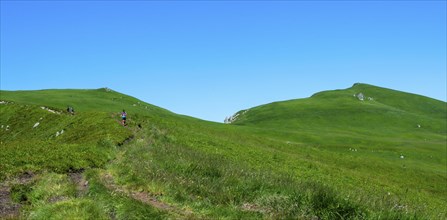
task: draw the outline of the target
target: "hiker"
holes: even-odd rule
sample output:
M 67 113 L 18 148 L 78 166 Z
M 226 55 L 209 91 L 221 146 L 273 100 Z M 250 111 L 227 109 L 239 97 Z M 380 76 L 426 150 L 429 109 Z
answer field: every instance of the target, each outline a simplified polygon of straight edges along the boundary
M 74 115 L 74 111 L 73 107 L 69 106 L 67 108 L 67 112 L 73 115 Z
M 122 124 L 124 126 L 126 126 L 126 120 L 127 114 L 124 109 L 122 113 L 121 112 Z

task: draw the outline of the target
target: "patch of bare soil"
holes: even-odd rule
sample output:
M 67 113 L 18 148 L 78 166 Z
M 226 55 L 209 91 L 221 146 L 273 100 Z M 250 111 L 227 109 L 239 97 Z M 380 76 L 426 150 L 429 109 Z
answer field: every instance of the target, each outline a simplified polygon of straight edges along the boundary
M 0 219 L 11 219 L 16 218 L 19 216 L 20 204 L 14 203 L 11 198 L 10 192 L 11 188 L 9 186 L 1 184 L 0 189 Z
M 88 191 L 89 185 L 88 186 L 88 181 L 84 178 L 83 173 L 83 171 L 79 171 L 81 172 L 72 172 L 68 173 L 68 177 L 69 176 L 71 181 L 76 185 L 77 193 L 76 192 L 76 197 L 81 197 L 85 195 Z
M 245 211 L 256 212 L 265 213 L 269 211 L 267 210 L 266 209 L 259 206 L 255 204 L 248 203 L 244 203 L 241 208 Z
M 20 212 L 21 204 L 12 201 L 11 194 L 11 187 L 12 185 L 23 184 L 23 185 L 27 184 L 31 182 L 34 176 L 35 175 L 31 172 L 25 172 L 25 173 L 21 175 L 16 178 L 0 183 L 0 219 L 15 219 L 19 217 Z

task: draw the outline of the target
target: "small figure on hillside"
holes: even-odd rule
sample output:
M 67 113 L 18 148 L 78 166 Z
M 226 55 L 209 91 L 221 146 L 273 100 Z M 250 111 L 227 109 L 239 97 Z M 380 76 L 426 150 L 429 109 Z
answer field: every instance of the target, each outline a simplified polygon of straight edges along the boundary
M 74 108 L 70 106 L 67 107 L 67 112 L 73 115 L 74 115 Z
M 124 109 L 123 112 L 121 114 L 122 121 L 122 125 L 124 126 L 128 125 L 126 123 L 126 121 L 127 114 Z

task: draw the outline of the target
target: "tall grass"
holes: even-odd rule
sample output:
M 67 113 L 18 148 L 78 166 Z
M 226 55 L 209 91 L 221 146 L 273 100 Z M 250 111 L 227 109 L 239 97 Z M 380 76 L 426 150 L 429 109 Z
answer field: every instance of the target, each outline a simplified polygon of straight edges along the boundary
M 309 161 L 304 158 L 292 156 L 277 150 L 274 155 L 268 155 L 267 152 L 287 147 L 286 143 L 281 147 L 256 147 L 260 139 L 243 140 L 249 147 L 245 148 L 238 145 L 239 140 L 220 142 L 209 141 L 207 134 L 214 133 L 211 128 L 207 133 L 179 126 L 163 128 L 164 124 L 148 125 L 151 129 L 148 133 L 143 133 L 123 151 L 122 155 L 111 168 L 119 183 L 133 189 L 143 190 L 154 193 L 167 202 L 188 207 L 199 213 L 204 213 L 213 218 L 224 216 L 231 218 L 257 218 L 261 216 L 275 218 L 311 218 L 317 216 L 323 219 L 364 219 L 388 216 L 400 216 L 404 218 L 426 218 L 428 209 L 421 208 L 412 196 L 396 200 L 396 195 L 383 196 L 386 192 L 378 185 L 370 185 L 381 180 L 364 185 L 362 178 L 345 183 L 341 173 L 329 178 L 331 172 L 341 172 L 340 167 L 326 167 L 321 164 L 321 160 Z M 334 153 L 319 149 L 311 149 L 311 153 L 326 157 L 333 157 Z M 297 175 L 291 167 L 300 167 L 300 164 L 309 164 L 310 169 L 302 171 L 306 174 Z M 442 202 L 432 204 L 442 211 Z M 269 145 L 268 139 L 260 138 L 265 145 Z M 405 206 L 405 210 L 396 208 Z M 396 192 L 394 188 L 387 189 Z M 337 160 L 344 157 L 332 159 Z

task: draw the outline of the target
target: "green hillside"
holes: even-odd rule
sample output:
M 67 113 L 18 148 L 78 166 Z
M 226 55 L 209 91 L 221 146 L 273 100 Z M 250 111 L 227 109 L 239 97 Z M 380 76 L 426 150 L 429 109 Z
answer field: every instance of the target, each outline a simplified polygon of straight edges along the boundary
M 356 84 L 352 88 L 318 93 L 309 98 L 268 104 L 242 111 L 232 124 L 219 124 L 179 115 L 108 89 L 80 90 L 1 91 L 0 117 L 0 167 L 0 218 L 58 219 L 159 219 L 175 218 L 206 219 L 284 219 L 442 219 L 447 217 L 446 160 L 446 103 L 420 96 L 363 84 Z M 119 113 L 123 108 L 128 112 L 128 126 L 124 127 L 119 123 Z M 65 110 L 69 104 L 75 108 L 76 115 L 67 114 Z M 365 100 L 361 101 L 353 95 L 363 92 Z
M 364 84 L 356 84 L 349 89 L 341 90 L 328 91 L 317 93 L 309 98 L 278 102 L 251 108 L 247 112 L 243 111 L 239 112 L 241 116 L 237 118 L 236 124 L 251 125 L 255 125 L 259 127 L 268 127 L 277 124 L 284 123 L 280 126 L 273 126 L 284 130 L 284 126 L 291 129 L 303 127 L 311 129 L 314 124 L 319 130 L 321 126 L 353 128 L 357 129 L 364 127 L 369 130 L 379 127 L 387 127 L 391 124 L 393 128 L 400 130 L 417 127 L 417 124 L 423 125 L 431 132 L 445 134 L 446 130 L 445 123 L 441 123 L 447 119 L 446 108 L 446 103 L 441 101 L 421 96 L 397 91 Z M 364 95 L 364 101 L 360 101 L 355 95 L 361 93 Z
M 50 106 L 55 109 L 64 110 L 69 106 L 74 106 L 76 111 L 83 112 L 93 111 L 96 112 L 107 112 L 120 111 L 124 108 L 134 108 L 138 112 L 146 111 L 159 114 L 173 114 L 168 111 L 159 107 L 145 103 L 135 98 L 119 93 L 108 88 L 100 88 L 102 89 L 90 90 L 78 90 L 74 89 L 60 90 L 49 90 L 27 91 L 1 91 L 1 99 L 8 100 L 23 104 L 43 106 Z
M 446 103 L 444 102 L 421 96 L 378 87 L 365 84 L 356 84 L 349 89 L 320 92 L 309 98 L 277 102 L 256 107 L 238 112 L 236 118 L 232 124 L 237 125 L 242 125 L 270 130 L 276 133 L 301 134 L 309 134 L 309 139 L 318 144 L 340 143 L 346 138 L 354 143 L 374 145 L 384 145 L 381 143 L 390 141 L 400 143 L 405 139 L 413 143 L 419 141 L 444 141 L 447 130 L 447 120 Z M 362 93 L 365 99 L 361 101 L 356 95 Z M 300 137 L 297 141 L 304 139 Z

